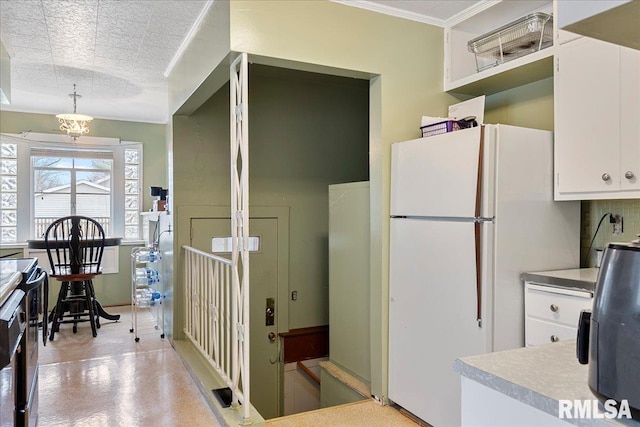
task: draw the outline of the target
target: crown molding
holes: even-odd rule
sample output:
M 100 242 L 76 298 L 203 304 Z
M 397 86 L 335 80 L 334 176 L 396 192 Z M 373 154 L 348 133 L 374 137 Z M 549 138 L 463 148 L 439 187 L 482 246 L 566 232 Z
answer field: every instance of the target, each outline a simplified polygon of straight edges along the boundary
M 462 11 L 453 16 L 445 21 L 445 26 L 450 27 L 455 25 L 473 16 L 494 6 L 503 0 L 482 0 Z
M 428 24 L 444 28 L 447 23 L 443 20 L 435 18 L 425 15 L 407 11 L 392 7 L 375 3 L 365 0 L 329 0 L 333 2 L 354 7 L 401 18 Z
M 446 20 L 438 19 L 433 17 L 388 6 L 376 3 L 366 0 L 329 0 L 333 2 L 354 7 L 401 18 L 424 23 L 444 28 L 453 26 L 473 16 L 490 8 L 504 0 L 482 0 Z
M 169 76 L 176 64 L 182 56 L 196 34 L 201 24 L 215 0 L 208 0 L 201 10 L 198 16 L 176 52 L 167 67 L 164 72 L 164 77 L 167 78 Z

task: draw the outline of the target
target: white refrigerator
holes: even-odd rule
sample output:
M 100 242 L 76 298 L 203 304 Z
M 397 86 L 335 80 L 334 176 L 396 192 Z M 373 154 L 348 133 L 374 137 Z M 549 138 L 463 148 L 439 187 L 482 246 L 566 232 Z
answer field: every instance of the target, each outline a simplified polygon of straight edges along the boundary
M 553 202 L 552 132 L 500 125 L 486 125 L 436 136 L 392 144 L 390 226 L 389 362 L 389 399 L 436 427 L 460 425 L 460 377 L 453 370 L 454 360 L 460 357 L 524 346 L 524 295 L 520 272 L 579 267 L 580 202 Z

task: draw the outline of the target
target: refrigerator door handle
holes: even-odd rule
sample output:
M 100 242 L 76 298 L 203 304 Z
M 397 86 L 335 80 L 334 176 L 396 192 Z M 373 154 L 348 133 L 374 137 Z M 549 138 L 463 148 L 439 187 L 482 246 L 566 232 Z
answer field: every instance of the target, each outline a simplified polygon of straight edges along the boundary
M 481 222 L 476 220 L 474 225 L 475 233 L 475 241 L 476 275 L 476 315 L 478 327 L 482 327 L 482 274 L 481 263 L 482 259 L 481 240 Z
M 489 222 L 493 222 L 495 218 L 491 217 L 474 217 L 473 220 L 474 222 L 480 224 L 478 223 Z
M 481 227 L 482 222 L 486 221 L 487 218 L 481 218 L 482 200 L 482 193 L 484 148 L 484 132 L 480 133 L 479 149 L 476 190 L 475 213 L 474 223 L 475 233 L 476 276 L 476 315 L 478 327 L 482 328 L 482 274 Z
M 481 132 L 478 150 L 478 159 L 477 174 L 476 189 L 475 212 L 475 217 L 480 219 L 482 208 L 482 191 L 484 158 L 484 132 Z

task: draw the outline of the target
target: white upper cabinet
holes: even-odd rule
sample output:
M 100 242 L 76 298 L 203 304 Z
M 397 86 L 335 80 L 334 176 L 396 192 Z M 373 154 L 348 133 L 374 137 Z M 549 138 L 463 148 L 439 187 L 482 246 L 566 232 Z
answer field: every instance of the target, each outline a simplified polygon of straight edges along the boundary
M 620 47 L 620 66 L 621 80 L 620 99 L 621 103 L 620 126 L 620 139 L 621 147 L 620 168 L 623 174 L 621 182 L 621 190 L 635 190 L 632 197 L 640 197 L 640 160 L 640 51 L 630 48 Z
M 557 30 L 556 36 L 556 40 L 555 44 L 560 45 L 574 40 L 583 36 L 577 34 L 567 31 L 561 30 Z
M 566 29 L 576 33 L 628 47 L 640 49 L 640 24 L 638 18 L 640 14 L 640 1 L 636 0 L 558 0 L 558 28 Z
M 477 95 L 495 93 L 548 77 L 553 76 L 553 45 L 536 52 L 507 61 L 493 67 L 478 71 L 475 54 L 468 49 L 469 41 L 536 12 L 540 12 L 553 15 L 554 3 L 549 0 L 538 1 L 526 0 L 482 3 L 480 9 L 452 24 L 445 29 L 445 56 L 444 87 L 445 91 Z
M 554 140 L 555 154 L 555 200 L 575 200 L 640 198 L 640 125 L 638 121 L 640 114 L 640 52 L 586 37 L 582 37 L 556 47 L 556 66 L 554 82 L 555 132 Z

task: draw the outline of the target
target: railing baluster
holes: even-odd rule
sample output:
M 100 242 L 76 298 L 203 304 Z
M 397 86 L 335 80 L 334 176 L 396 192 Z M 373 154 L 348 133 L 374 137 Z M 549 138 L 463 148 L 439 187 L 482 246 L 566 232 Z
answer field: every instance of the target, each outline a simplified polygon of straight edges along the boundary
M 221 350 L 220 352 L 223 364 L 222 368 L 228 375 L 227 366 L 228 366 L 227 343 L 228 338 L 226 333 L 228 327 L 226 319 L 227 307 L 226 309 L 224 295 L 227 281 L 226 278 L 227 265 L 221 265 L 219 280 L 219 301 L 221 309 L 219 319 L 220 327 L 220 342 Z
M 247 374 L 239 367 L 246 366 L 238 357 L 249 358 L 240 348 L 237 336 L 237 322 L 232 319 L 233 313 L 242 313 L 243 307 L 237 307 L 243 293 L 232 289 L 232 277 L 231 260 L 184 246 L 185 284 L 185 334 L 232 390 L 237 403 L 244 404 L 244 395 L 239 376 Z
M 224 286 L 222 290 L 225 302 L 224 321 L 224 326 L 223 330 L 225 335 L 224 346 L 226 350 L 226 356 L 225 361 L 226 365 L 225 369 L 229 378 L 231 378 L 231 328 L 233 327 L 231 323 L 231 310 L 229 298 L 231 294 L 231 286 Z M 231 283 L 231 265 L 224 265 L 224 283 Z
M 214 262 L 213 277 L 213 295 L 212 308 L 213 326 L 213 341 L 214 345 L 213 349 L 214 353 L 214 357 L 219 367 L 221 366 L 220 361 L 220 353 L 219 348 L 220 344 L 219 339 L 220 333 L 219 310 L 218 291 L 220 283 L 219 282 L 219 275 L 220 265 Z

